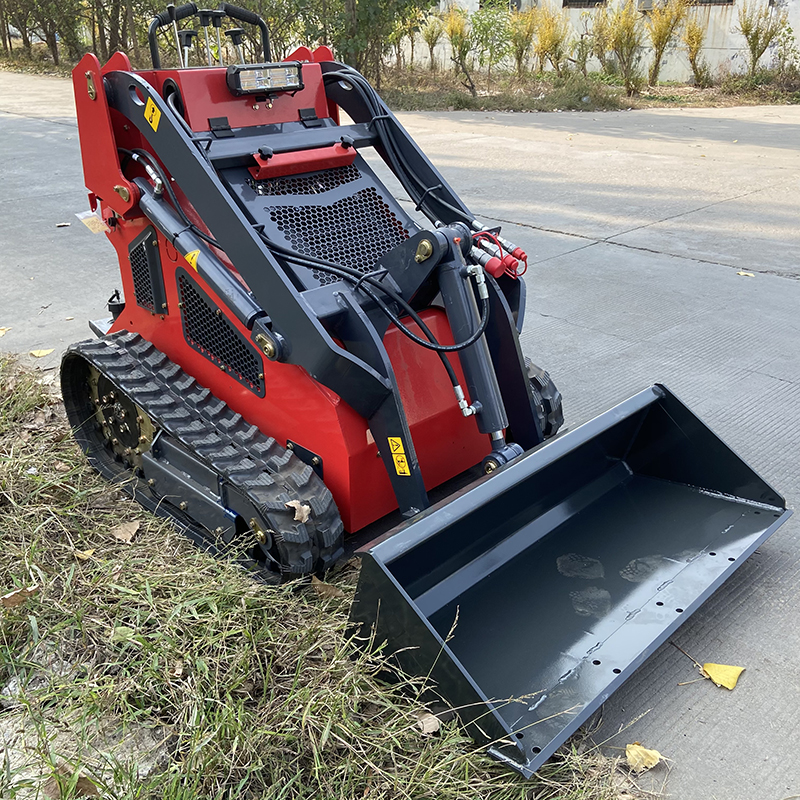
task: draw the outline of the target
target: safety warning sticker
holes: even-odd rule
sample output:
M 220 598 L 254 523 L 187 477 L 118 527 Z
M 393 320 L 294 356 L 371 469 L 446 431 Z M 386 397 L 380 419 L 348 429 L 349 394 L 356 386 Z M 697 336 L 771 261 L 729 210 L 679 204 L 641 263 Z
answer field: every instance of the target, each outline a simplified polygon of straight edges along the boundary
M 153 130 L 156 132 L 160 121 L 161 112 L 150 97 L 149 97 L 145 107 L 144 115 L 146 120 Z
M 401 437 L 388 437 L 388 441 L 396 472 L 399 476 L 409 476 L 411 475 L 407 459 L 404 450 L 403 442 Z
M 397 474 L 401 476 L 410 476 L 410 469 L 405 454 L 400 453 L 398 454 L 393 454 L 394 463 Z
M 194 250 L 187 253 L 184 257 L 185 259 L 196 272 L 197 270 L 197 261 L 200 251 L 198 250 Z

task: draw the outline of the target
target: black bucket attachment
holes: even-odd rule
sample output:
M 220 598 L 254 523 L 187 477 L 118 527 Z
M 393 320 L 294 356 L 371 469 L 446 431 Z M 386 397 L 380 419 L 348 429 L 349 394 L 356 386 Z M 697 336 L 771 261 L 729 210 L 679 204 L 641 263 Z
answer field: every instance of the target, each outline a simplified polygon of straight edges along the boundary
M 430 677 L 437 693 L 453 708 L 490 753 L 528 778 L 790 515 L 782 498 L 663 386 L 655 385 L 579 428 L 545 444 L 441 506 L 430 510 L 368 548 L 351 617 L 376 647 L 385 642 L 405 673 Z

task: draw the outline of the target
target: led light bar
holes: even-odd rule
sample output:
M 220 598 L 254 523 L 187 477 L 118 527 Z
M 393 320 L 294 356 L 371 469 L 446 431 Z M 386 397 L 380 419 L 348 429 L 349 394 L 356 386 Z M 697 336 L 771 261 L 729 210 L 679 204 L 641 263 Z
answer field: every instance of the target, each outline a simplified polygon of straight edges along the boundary
M 294 92 L 303 88 L 301 62 L 284 62 L 276 64 L 232 65 L 227 68 L 227 85 L 233 94 L 239 96 L 245 94 L 274 94 L 282 92 Z

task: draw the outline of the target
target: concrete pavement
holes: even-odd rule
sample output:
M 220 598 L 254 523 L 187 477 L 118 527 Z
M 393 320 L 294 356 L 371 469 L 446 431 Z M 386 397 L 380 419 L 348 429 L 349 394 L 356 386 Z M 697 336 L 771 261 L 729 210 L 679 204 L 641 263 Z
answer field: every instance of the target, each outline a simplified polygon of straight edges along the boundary
M 532 253 L 528 278 L 528 316 L 523 341 L 526 353 L 551 371 L 564 395 L 567 423 L 573 427 L 651 382 L 664 382 L 795 505 L 800 497 L 800 234 L 800 107 L 745 108 L 554 114 L 406 113 L 400 118 L 478 216 L 503 223 L 504 233 Z M 800 520 L 792 519 L 676 634 L 675 642 L 697 659 L 747 667 L 733 693 L 704 682 L 678 685 L 697 676 L 689 659 L 667 644 L 605 705 L 601 740 L 637 719 L 610 747 L 638 740 L 672 758 L 666 792 L 679 800 L 781 800 L 800 793 L 800 754 L 794 744 L 800 725 L 800 626 Z M 33 348 L 56 348 L 52 357 L 34 363 L 53 366 L 63 346 L 88 334 L 84 319 L 102 315 L 107 296 L 119 285 L 113 252 L 102 235 L 92 235 L 73 215 L 86 209 L 69 82 L 0 73 L 0 325 L 13 328 L 0 341 L 0 349 L 24 353 Z

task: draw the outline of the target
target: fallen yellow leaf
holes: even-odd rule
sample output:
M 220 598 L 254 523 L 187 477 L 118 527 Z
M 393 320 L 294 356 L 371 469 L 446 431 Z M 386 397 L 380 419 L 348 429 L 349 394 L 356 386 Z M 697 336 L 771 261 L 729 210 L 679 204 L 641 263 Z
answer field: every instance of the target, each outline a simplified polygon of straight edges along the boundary
M 345 594 L 341 589 L 328 583 L 322 581 L 315 576 L 312 576 L 312 585 L 319 596 L 325 598 L 344 598 Z
M 294 509 L 294 521 L 305 523 L 309 518 L 311 509 L 310 506 L 302 504 L 299 500 L 292 500 L 285 503 L 285 507 L 288 509 Z
M 755 277 L 754 273 L 747 272 L 745 271 L 740 271 L 736 274 L 740 276 L 751 277 Z
M 11 330 L 11 327 L 0 327 L 0 337 L 4 336 L 7 331 Z
M 39 349 L 30 351 L 30 355 L 36 358 L 41 358 L 46 356 L 54 352 L 54 347 L 49 349 Z
M 28 598 L 38 593 L 39 588 L 36 584 L 29 587 L 17 589 L 10 592 L 0 597 L 0 604 L 4 608 L 13 608 L 19 606 Z
M 181 660 L 177 660 L 171 673 L 172 676 L 179 679 L 183 676 L 184 670 L 184 662 Z
M 138 521 L 129 522 L 123 523 L 113 528 L 111 532 L 115 539 L 126 544 L 130 543 L 141 525 Z
M 83 551 L 77 550 L 73 551 L 76 558 L 80 560 L 89 560 L 95 552 L 94 548 Z
M 733 690 L 737 684 L 738 678 L 744 670 L 742 667 L 709 663 L 704 663 L 702 670 L 703 674 L 714 682 L 718 686 Z
M 664 757 L 657 751 L 646 748 L 638 742 L 633 742 L 635 743 L 626 745 L 626 757 L 629 767 L 636 772 L 642 772 L 650 769 L 657 765 Z

